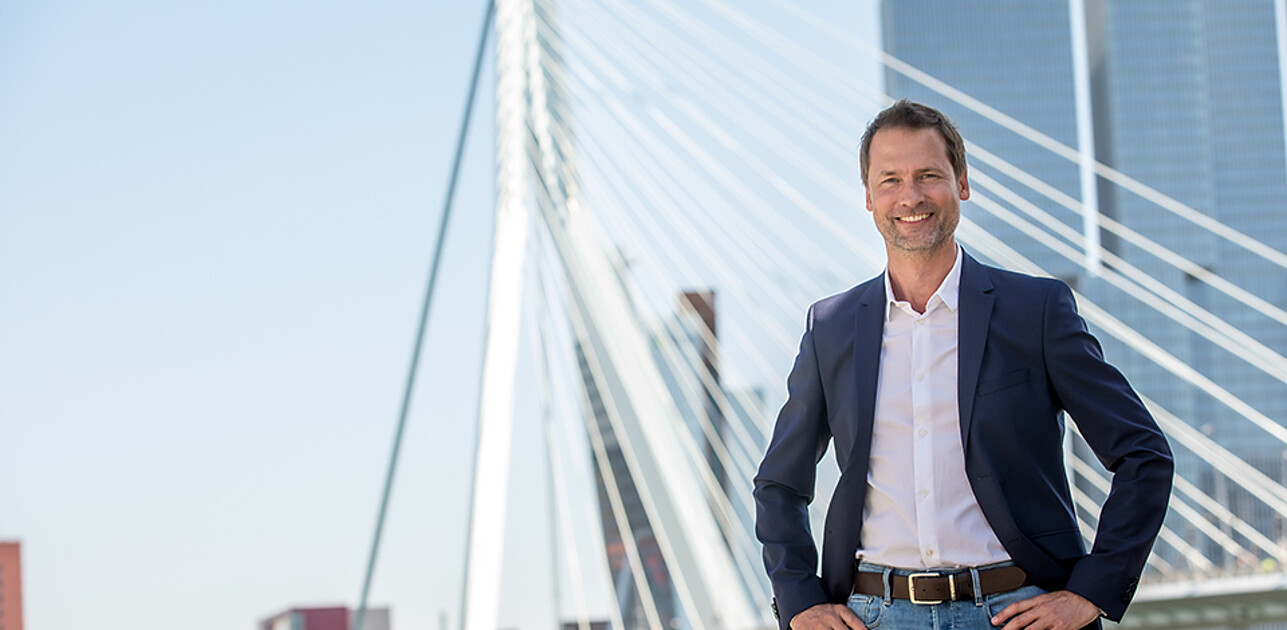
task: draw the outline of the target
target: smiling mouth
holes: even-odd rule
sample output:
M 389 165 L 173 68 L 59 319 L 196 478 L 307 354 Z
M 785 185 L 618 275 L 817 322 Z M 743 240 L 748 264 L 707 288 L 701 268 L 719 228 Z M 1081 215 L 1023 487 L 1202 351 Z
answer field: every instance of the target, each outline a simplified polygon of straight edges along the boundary
M 931 213 L 921 214 L 896 218 L 897 221 L 907 223 L 916 223 L 924 221 L 931 217 Z

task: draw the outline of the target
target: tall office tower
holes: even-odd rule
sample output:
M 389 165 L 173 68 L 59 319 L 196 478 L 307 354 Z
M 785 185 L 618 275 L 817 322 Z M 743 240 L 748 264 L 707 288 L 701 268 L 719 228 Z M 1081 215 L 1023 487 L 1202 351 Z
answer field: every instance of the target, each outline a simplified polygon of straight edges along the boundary
M 1072 0 L 1085 14 L 1090 109 L 1096 158 L 1148 186 L 1280 251 L 1287 251 L 1287 222 L 1282 216 L 1287 187 L 1282 98 L 1273 3 L 1242 0 Z M 885 51 L 1068 146 L 1078 148 L 1072 28 L 1069 3 L 998 0 L 984 4 L 937 0 L 888 0 L 881 5 Z M 999 174 L 995 161 L 976 151 L 969 156 L 975 200 L 964 214 L 1027 258 L 1073 287 L 1166 351 L 1273 420 L 1287 423 L 1285 385 L 1247 360 L 1248 353 L 1229 351 L 1142 302 L 1141 291 L 1124 291 L 1078 267 L 1078 263 L 1016 229 L 1014 221 L 990 214 L 989 198 L 1025 214 L 986 180 L 990 177 L 1049 214 L 1073 236 L 1083 231 L 1081 217 L 1010 177 Z M 1101 213 L 1279 308 L 1287 308 L 1287 281 L 1281 268 L 1135 194 L 1100 178 L 1097 197 Z M 1158 366 L 1134 347 L 1098 330 L 1107 358 L 1122 368 L 1140 393 L 1204 432 L 1275 479 L 1284 478 L 1284 447 L 1225 404 Z M 965 138 L 1072 198 L 1081 199 L 1077 165 L 894 71 L 887 71 L 887 92 L 938 106 L 958 123 Z M 1100 237 L 1106 250 L 1280 354 L 1287 355 L 1287 328 L 1158 258 L 1154 247 L 1101 228 Z M 1273 523 L 1266 509 L 1187 451 L 1176 452 L 1179 472 L 1273 537 L 1282 524 Z
M 23 597 L 21 563 L 21 545 L 17 542 L 0 542 L 0 630 L 23 630 Z
M 1102 67 L 1097 68 L 1097 121 L 1107 142 L 1100 151 L 1107 163 L 1207 215 L 1280 251 L 1287 251 L 1287 223 L 1281 214 L 1287 191 L 1282 102 L 1273 2 L 1201 0 L 1153 2 L 1109 2 L 1092 4 L 1093 20 L 1102 24 Z M 1279 308 L 1287 308 L 1287 274 L 1240 247 L 1179 220 L 1137 196 L 1106 186 L 1104 198 L 1119 220 Z M 1287 399 L 1283 386 L 1243 356 L 1221 349 L 1149 311 L 1131 318 L 1133 326 L 1167 331 L 1163 346 L 1258 411 L 1280 423 L 1287 423 Z M 1192 388 L 1165 388 L 1160 376 L 1139 386 L 1165 392 L 1159 401 L 1273 478 L 1283 481 L 1287 455 L 1281 444 L 1213 398 Z M 1122 256 L 1281 355 L 1287 355 L 1287 328 L 1185 274 L 1173 270 L 1137 247 L 1119 243 Z M 1229 483 L 1223 475 L 1203 467 L 1207 474 L 1197 479 L 1202 487 L 1268 536 L 1282 535 L 1283 523 L 1275 523 L 1264 504 Z M 1133 302 L 1119 295 L 1104 305 L 1115 310 L 1127 310 Z M 1137 358 L 1131 372 L 1155 376 Z M 1212 558 L 1222 557 L 1209 540 L 1204 551 Z
M 1098 148 L 1103 161 L 1226 225 L 1281 251 L 1287 251 L 1287 225 L 1281 209 L 1287 197 L 1287 180 L 1276 24 L 1272 2 L 1201 0 L 1097 3 L 1091 5 L 1092 22 L 1101 25 L 1102 62 L 1096 66 L 1096 121 L 1104 140 Z M 1263 259 L 1205 230 L 1195 228 L 1140 197 L 1113 187 L 1102 187 L 1105 205 L 1125 224 L 1280 308 L 1287 307 L 1287 282 L 1281 269 L 1271 269 Z M 1188 334 L 1176 332 L 1166 347 L 1253 407 L 1280 422 L 1287 421 L 1285 388 L 1249 362 Z M 1111 241 L 1125 258 L 1282 355 L 1287 355 L 1287 329 L 1165 264 L 1136 246 Z M 1276 477 L 1281 474 L 1283 450 L 1245 420 L 1223 420 L 1231 414 L 1225 406 L 1190 389 L 1173 403 L 1183 404 L 1192 423 L 1205 427 L 1222 443 Z M 1177 328 L 1152 311 L 1142 325 Z
M 1021 0 L 997 0 L 983 4 L 954 2 L 950 0 L 888 0 L 882 4 L 883 40 L 886 51 L 1065 144 L 1076 146 L 1077 134 L 1068 8 L 1064 3 Z M 907 98 L 936 106 L 956 123 L 964 138 L 1075 198 L 1080 197 L 1078 166 L 894 71 L 886 71 L 886 92 L 896 98 Z M 963 215 L 1057 276 L 1071 281 L 1077 274 L 1077 265 L 1041 247 L 1023 246 L 1027 238 L 1012 225 L 985 212 L 967 210 Z M 983 178 L 990 178 L 1054 213 L 1061 222 L 1079 231 L 1081 219 L 1068 210 L 1050 208 L 1047 200 L 971 152 L 968 159 L 977 209 L 981 199 L 999 197 Z

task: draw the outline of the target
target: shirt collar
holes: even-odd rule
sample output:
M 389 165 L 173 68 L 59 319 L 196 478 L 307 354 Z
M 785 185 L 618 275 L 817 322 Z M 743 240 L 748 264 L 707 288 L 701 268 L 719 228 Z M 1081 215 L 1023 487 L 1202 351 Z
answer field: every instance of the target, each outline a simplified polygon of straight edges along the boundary
M 926 312 L 928 313 L 934 306 L 936 298 L 951 311 L 955 312 L 959 304 L 959 290 L 963 251 L 958 244 L 956 257 L 953 266 L 940 285 L 927 302 Z M 888 322 L 890 314 L 899 301 L 895 298 L 887 267 L 884 274 L 884 282 L 886 298 L 886 306 L 885 317 Z

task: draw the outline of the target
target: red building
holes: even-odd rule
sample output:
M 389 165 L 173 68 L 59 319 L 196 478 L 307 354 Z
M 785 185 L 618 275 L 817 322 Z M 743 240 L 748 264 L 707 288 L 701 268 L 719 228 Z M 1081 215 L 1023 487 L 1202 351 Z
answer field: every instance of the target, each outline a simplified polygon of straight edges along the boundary
M 0 542 L 0 630 L 23 630 L 22 584 L 20 552 L 20 542 Z
M 350 630 L 349 613 L 347 607 L 339 607 L 303 608 L 292 609 L 260 622 L 260 630 Z
M 259 623 L 259 630 L 354 630 L 356 612 L 343 606 L 324 607 L 294 608 L 265 619 Z M 387 608 L 371 608 L 367 610 L 364 622 L 365 630 L 390 630 L 390 612 Z

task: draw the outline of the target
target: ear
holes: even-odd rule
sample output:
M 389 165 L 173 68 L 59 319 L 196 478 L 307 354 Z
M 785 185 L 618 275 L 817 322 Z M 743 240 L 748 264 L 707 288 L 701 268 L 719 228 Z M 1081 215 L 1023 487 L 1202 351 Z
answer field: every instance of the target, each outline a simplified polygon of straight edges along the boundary
M 873 211 L 873 206 L 872 197 L 869 188 L 864 184 L 865 202 L 865 206 L 868 211 L 871 212 Z
M 962 172 L 958 180 L 958 198 L 963 201 L 969 199 L 970 193 L 968 178 L 967 173 Z

